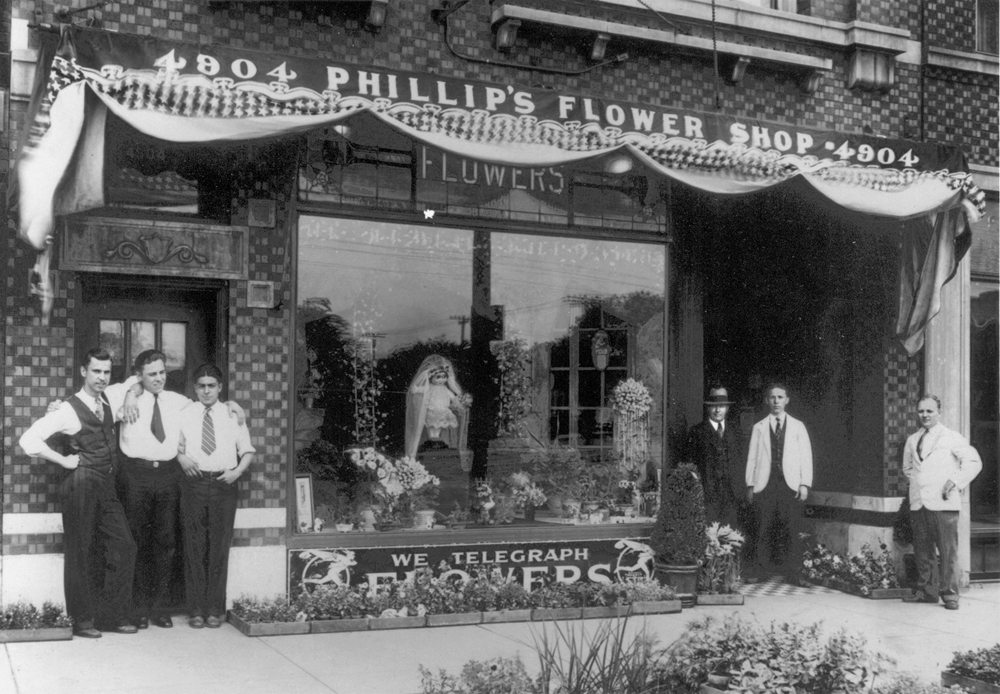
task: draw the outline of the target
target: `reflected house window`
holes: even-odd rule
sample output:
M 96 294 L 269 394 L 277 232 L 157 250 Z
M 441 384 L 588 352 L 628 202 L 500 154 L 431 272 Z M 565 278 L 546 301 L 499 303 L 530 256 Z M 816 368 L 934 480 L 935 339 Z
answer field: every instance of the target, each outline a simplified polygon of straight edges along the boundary
M 179 373 L 180 381 L 176 383 L 177 378 L 171 378 L 171 373 L 183 372 L 187 368 L 188 334 L 187 323 L 172 321 L 137 320 L 108 319 L 103 318 L 99 320 L 99 346 L 109 352 L 112 358 L 112 382 L 120 382 L 132 373 L 132 367 L 138 354 L 150 349 L 156 349 L 164 353 L 170 389 L 180 391 L 184 381 L 183 374 Z

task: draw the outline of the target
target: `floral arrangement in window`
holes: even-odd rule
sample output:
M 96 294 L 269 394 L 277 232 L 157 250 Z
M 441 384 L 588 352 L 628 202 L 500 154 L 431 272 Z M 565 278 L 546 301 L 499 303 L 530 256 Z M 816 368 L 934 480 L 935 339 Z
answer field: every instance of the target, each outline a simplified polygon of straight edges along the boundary
M 708 542 L 699 578 L 699 593 L 726 594 L 735 593 L 740 579 L 740 551 L 745 541 L 744 535 L 727 525 L 722 526 L 717 522 L 713 522 L 706 530 Z
M 349 457 L 356 466 L 367 472 L 374 497 L 384 507 L 383 517 L 430 508 L 439 492 L 440 479 L 429 473 L 419 461 L 409 457 L 404 457 L 394 461 L 371 447 L 349 450 Z
M 653 401 L 649 391 L 640 381 L 630 378 L 617 384 L 613 390 L 611 398 L 614 415 L 614 435 L 615 449 L 621 468 L 626 471 L 636 470 L 644 475 L 646 462 L 650 454 L 650 432 L 648 416 Z
M 521 434 L 525 418 L 530 414 L 531 382 L 528 365 L 529 357 L 526 343 L 522 338 L 512 340 L 497 342 L 490 347 L 496 359 L 499 376 L 499 408 L 496 421 L 498 434 Z
M 868 544 L 863 545 L 859 552 L 849 557 L 830 551 L 824 544 L 817 544 L 804 552 L 801 576 L 806 582 L 818 582 L 824 579 L 833 579 L 841 581 L 857 589 L 863 595 L 869 595 L 873 589 L 899 588 L 899 581 L 895 565 L 886 544 L 880 544 L 881 553 L 877 556 Z
M 510 490 L 509 495 L 515 508 L 521 510 L 534 507 L 540 507 L 546 503 L 547 498 L 541 487 L 535 483 L 529 473 L 521 471 L 513 473 L 506 478 Z

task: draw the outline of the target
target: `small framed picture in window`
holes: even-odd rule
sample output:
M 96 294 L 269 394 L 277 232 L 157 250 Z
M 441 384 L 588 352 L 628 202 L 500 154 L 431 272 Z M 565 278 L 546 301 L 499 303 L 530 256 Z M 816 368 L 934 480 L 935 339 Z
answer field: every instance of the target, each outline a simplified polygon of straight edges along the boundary
M 313 530 L 314 516 L 313 487 L 312 482 L 312 475 L 308 473 L 303 473 L 295 475 L 295 489 L 297 532 L 309 532 Z

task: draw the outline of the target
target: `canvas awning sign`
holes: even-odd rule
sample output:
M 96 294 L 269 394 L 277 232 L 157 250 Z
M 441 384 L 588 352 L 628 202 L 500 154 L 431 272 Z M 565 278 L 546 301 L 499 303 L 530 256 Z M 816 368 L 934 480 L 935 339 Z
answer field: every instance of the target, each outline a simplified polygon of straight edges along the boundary
M 171 142 L 209 144 L 278 137 L 319 128 L 366 111 L 404 135 L 446 151 L 487 162 L 532 167 L 566 165 L 625 150 L 659 174 L 717 195 L 750 193 L 800 177 L 842 208 L 864 214 L 922 222 L 923 228 L 946 228 L 952 256 L 960 259 L 968 218 L 981 214 L 985 200 L 970 178 L 962 152 L 954 147 L 808 128 L 649 104 L 621 102 L 572 93 L 363 66 L 220 46 L 209 46 L 67 26 L 41 53 L 28 131 L 16 169 L 20 237 L 40 250 L 53 232 L 55 217 L 104 206 L 103 166 L 105 126 L 108 112 L 150 137 Z M 907 318 L 907 332 L 927 322 L 919 310 Z M 920 281 L 919 271 L 907 275 Z

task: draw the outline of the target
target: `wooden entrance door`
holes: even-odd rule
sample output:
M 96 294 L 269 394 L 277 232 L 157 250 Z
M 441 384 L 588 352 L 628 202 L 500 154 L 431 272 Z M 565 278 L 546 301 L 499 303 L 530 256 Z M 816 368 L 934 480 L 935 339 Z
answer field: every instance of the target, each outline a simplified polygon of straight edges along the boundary
M 77 364 L 89 349 L 100 345 L 112 354 L 112 383 L 119 382 L 131 374 L 135 357 L 146 349 L 157 349 L 166 355 L 167 380 L 166 389 L 194 398 L 192 377 L 195 369 L 203 363 L 215 363 L 225 372 L 223 341 L 225 325 L 221 311 L 225 304 L 225 284 L 127 276 L 81 275 L 81 305 L 78 314 L 76 334 Z

